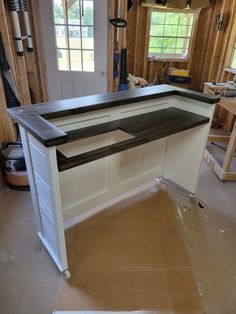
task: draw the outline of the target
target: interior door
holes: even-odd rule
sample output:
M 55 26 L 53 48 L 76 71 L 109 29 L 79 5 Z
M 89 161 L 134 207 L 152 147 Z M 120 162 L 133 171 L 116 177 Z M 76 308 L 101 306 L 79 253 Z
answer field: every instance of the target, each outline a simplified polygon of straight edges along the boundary
M 47 79 L 48 92 L 49 100 L 53 100 L 69 98 L 107 92 L 108 34 L 108 0 L 39 0 L 40 15 Z

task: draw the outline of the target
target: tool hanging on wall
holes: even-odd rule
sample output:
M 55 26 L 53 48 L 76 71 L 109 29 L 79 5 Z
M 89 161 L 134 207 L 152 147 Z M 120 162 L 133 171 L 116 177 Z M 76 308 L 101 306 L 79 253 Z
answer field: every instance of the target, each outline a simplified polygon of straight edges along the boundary
M 20 0 L 20 3 L 21 11 L 23 14 L 24 23 L 27 39 L 27 51 L 32 52 L 33 50 L 32 38 L 31 33 L 29 19 L 28 11 L 27 7 L 27 3 L 26 0 Z
M 118 91 L 121 91 L 128 90 L 127 70 L 127 50 L 126 48 L 122 48 L 121 51 L 121 55 L 120 72 L 120 80 L 118 88 Z
M 114 64 L 113 73 L 113 78 L 118 78 L 119 74 L 118 68 L 119 60 L 119 40 L 120 32 L 119 28 L 121 28 L 126 27 L 127 23 L 125 20 L 120 18 L 120 14 L 121 8 L 120 0 L 118 0 L 117 13 L 117 17 L 109 20 L 112 25 L 116 27 L 116 44 L 115 51 L 113 59 Z
M 128 90 L 129 86 L 128 88 L 127 71 L 127 56 L 126 39 L 126 31 L 124 28 L 122 35 L 122 46 L 121 53 L 120 70 L 120 78 L 118 87 L 118 91 L 121 91 Z
M 118 4 L 117 17 L 109 20 L 112 25 L 119 28 L 126 27 L 127 25 L 127 21 L 123 19 L 120 18 L 120 0 L 118 0 Z
M 117 30 L 117 38 L 115 51 L 113 59 L 114 65 L 113 74 L 113 78 L 117 78 L 119 74 L 118 69 L 119 59 L 118 44 L 119 40 L 118 29 Z
M 8 0 L 8 8 L 10 12 L 12 20 L 13 26 L 14 35 L 14 39 L 16 43 L 17 47 L 17 54 L 18 56 L 22 56 L 23 54 L 23 45 L 20 27 L 18 14 L 20 11 L 20 4 L 18 0 Z
M 17 55 L 19 56 L 23 56 L 24 52 L 23 41 L 25 39 L 27 39 L 27 50 L 32 53 L 33 49 L 32 40 L 30 28 L 28 13 L 26 0 L 9 0 L 7 1 L 9 12 L 10 10 L 13 25 L 14 39 L 16 43 L 17 47 Z M 26 33 L 26 36 L 22 36 L 21 32 L 19 19 L 19 15 L 22 11 L 23 17 L 24 25 Z

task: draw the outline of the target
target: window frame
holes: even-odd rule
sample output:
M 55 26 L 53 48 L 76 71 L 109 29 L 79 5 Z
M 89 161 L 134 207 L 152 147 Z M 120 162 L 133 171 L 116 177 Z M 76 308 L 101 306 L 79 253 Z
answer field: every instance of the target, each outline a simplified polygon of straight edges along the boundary
M 147 59 L 152 61 L 167 62 L 169 62 L 188 63 L 191 58 L 193 47 L 195 41 L 196 29 L 197 19 L 198 21 L 199 10 L 194 10 L 188 9 L 186 13 L 191 13 L 194 15 L 193 18 L 192 28 L 191 35 L 189 38 L 190 42 L 189 41 L 188 53 L 186 58 L 168 57 L 155 57 L 149 56 L 149 52 L 150 38 L 152 37 L 150 33 L 151 31 L 151 16 L 152 12 L 177 13 L 184 13 L 185 11 L 186 10 L 182 10 L 163 8 L 153 8 L 153 7 L 148 9 L 149 11 L 147 39 L 147 46 L 146 44 L 147 49 L 146 51 Z M 181 38 L 183 37 L 178 37 Z
M 236 41 L 235 39 L 231 54 L 229 68 L 233 70 L 236 70 L 236 67 L 233 67 L 232 65 L 234 57 L 236 58 Z

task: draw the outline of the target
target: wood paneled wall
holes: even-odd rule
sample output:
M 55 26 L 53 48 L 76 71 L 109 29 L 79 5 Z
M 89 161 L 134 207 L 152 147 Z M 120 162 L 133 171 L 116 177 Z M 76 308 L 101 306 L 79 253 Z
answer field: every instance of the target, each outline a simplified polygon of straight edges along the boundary
M 229 76 L 224 72 L 224 68 L 229 66 L 232 51 L 236 36 L 235 22 L 236 4 L 235 0 L 230 1 L 224 0 L 212 0 L 210 8 L 202 9 L 199 18 L 199 24 L 197 30 L 197 35 L 195 43 L 191 72 L 193 77 L 193 81 L 192 88 L 202 90 L 204 82 L 215 80 L 218 81 L 225 81 Z M 217 32 L 215 23 L 218 13 L 223 13 L 224 15 L 223 23 L 221 31 Z
M 190 53 L 190 59 L 186 62 L 167 63 L 166 67 L 171 66 L 183 69 L 188 69 L 191 71 L 192 81 L 190 88 L 197 90 L 203 90 L 203 86 L 204 82 L 214 80 L 223 81 L 230 77 L 224 72 L 224 68 L 229 65 L 232 50 L 236 36 L 235 20 L 236 4 L 236 0 L 211 0 L 211 6 L 200 10 L 197 17 L 195 33 L 193 41 L 192 53 Z M 140 1 L 134 0 L 134 7 L 132 11 L 128 13 L 127 39 L 128 57 L 128 72 L 146 78 L 149 82 L 153 81 L 155 74 L 160 77 L 163 66 L 163 61 L 152 60 L 148 59 L 147 54 L 149 23 L 149 8 L 140 6 Z M 216 18 L 219 13 L 224 13 L 223 25 L 221 31 L 216 32 Z

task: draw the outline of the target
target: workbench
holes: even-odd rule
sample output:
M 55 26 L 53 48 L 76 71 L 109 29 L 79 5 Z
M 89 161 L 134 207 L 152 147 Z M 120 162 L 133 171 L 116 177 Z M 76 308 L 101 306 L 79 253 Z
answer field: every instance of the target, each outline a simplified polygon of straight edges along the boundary
M 219 106 L 224 109 L 231 114 L 229 121 L 233 121 L 233 125 L 231 128 L 231 135 L 214 135 L 210 134 L 208 138 L 209 142 L 223 143 L 227 143 L 227 148 L 224 157 L 223 162 L 217 159 L 211 151 L 206 147 L 204 154 L 204 157 L 207 162 L 212 165 L 214 171 L 218 177 L 222 181 L 236 181 L 236 171 L 231 171 L 231 166 L 235 152 L 236 148 L 236 122 L 235 118 L 236 114 L 236 98 L 233 97 L 225 98 L 222 97 L 219 103 Z
M 70 99 L 9 109 L 10 116 L 19 123 L 28 172 L 38 235 L 61 272 L 68 278 L 69 276 L 64 231 L 64 221 L 70 219 L 87 210 L 158 177 L 163 177 L 169 179 L 191 193 L 195 192 L 201 160 L 207 140 L 215 105 L 219 101 L 219 97 L 214 96 L 210 97 L 196 92 L 166 85 L 156 86 L 115 93 Z

